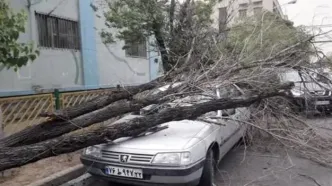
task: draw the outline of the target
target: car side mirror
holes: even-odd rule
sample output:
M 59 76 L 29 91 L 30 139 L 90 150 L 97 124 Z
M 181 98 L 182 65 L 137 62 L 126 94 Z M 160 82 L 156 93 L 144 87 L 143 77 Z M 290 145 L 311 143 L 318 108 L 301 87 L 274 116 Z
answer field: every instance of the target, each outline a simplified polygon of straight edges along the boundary
M 234 109 L 230 109 L 222 110 L 222 116 L 230 116 L 235 114 L 236 112 L 237 111 L 233 108 Z

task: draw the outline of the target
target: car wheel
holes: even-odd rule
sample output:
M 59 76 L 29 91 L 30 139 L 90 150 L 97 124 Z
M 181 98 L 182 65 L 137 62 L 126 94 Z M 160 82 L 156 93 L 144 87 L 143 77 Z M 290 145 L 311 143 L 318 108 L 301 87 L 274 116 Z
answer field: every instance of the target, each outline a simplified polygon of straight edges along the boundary
M 204 162 L 203 172 L 200 181 L 199 186 L 216 186 L 215 182 L 215 178 L 216 166 L 217 168 L 216 162 L 214 158 L 214 155 L 212 150 L 209 150 L 207 154 L 205 164 Z

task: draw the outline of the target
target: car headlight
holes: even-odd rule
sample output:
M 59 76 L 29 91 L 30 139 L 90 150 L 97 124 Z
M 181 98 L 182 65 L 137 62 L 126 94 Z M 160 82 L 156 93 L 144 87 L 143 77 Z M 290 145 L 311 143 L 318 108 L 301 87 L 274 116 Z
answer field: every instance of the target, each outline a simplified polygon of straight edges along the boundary
M 298 97 L 304 95 L 304 91 L 297 89 L 292 89 L 291 92 L 293 96 Z
M 183 165 L 187 165 L 191 163 L 191 156 L 190 152 L 182 152 L 178 153 L 158 153 L 154 158 L 152 162 L 153 164 L 168 165 L 178 166 Z
M 101 148 L 96 146 L 89 146 L 91 147 L 87 147 L 84 151 L 84 154 L 87 156 L 97 157 L 97 158 L 101 157 Z

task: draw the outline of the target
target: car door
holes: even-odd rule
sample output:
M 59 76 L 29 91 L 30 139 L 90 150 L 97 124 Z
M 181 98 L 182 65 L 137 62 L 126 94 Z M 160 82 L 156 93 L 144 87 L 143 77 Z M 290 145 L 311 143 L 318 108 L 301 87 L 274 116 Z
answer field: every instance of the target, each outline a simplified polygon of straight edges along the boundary
M 221 111 L 223 113 L 222 116 L 222 123 L 225 124 L 221 126 L 220 132 L 220 136 L 219 136 L 221 140 L 220 147 L 220 157 L 221 159 L 243 136 L 246 125 L 242 122 L 240 121 L 246 121 L 249 116 L 248 108 L 237 108 L 235 109 L 229 109 Z M 236 97 L 243 96 L 243 92 L 235 85 L 228 87 L 227 90 L 228 97 Z

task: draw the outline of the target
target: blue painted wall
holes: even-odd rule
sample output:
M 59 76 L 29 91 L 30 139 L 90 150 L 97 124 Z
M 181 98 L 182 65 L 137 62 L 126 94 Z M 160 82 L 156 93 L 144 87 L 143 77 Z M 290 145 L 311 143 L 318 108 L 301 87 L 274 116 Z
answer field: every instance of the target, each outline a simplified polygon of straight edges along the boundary
M 94 31 L 95 23 L 95 17 L 94 12 L 90 5 L 91 1 L 89 0 L 79 0 L 79 14 L 80 20 L 81 42 L 81 47 L 83 67 L 83 79 L 84 85 L 86 88 L 97 87 L 99 86 L 99 79 L 98 64 L 97 60 L 95 30 Z

